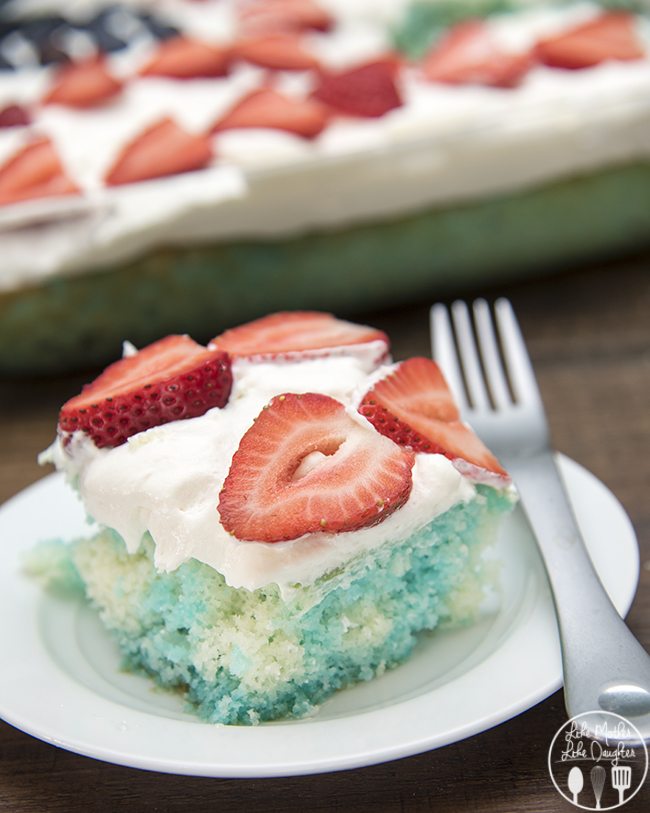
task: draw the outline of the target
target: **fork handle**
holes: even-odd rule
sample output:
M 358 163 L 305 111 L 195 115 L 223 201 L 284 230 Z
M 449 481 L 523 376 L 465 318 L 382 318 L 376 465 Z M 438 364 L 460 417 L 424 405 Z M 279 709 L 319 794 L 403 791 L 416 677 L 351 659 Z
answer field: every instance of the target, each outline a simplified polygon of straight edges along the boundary
M 553 595 L 561 640 L 566 706 L 571 717 L 584 712 L 601 710 L 613 712 L 626 718 L 636 726 L 645 740 L 650 740 L 650 658 L 617 613 L 598 577 L 587 551 L 553 455 L 548 451 L 528 458 L 502 456 L 503 463 L 510 472 L 520 493 L 522 506 L 536 537 L 546 568 Z

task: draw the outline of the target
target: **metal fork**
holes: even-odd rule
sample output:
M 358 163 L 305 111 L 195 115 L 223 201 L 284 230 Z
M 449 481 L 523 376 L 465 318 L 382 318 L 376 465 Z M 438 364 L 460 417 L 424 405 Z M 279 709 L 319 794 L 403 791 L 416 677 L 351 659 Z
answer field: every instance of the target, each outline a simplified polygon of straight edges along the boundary
M 563 663 L 565 704 L 570 717 L 589 711 L 607 711 L 619 714 L 634 724 L 646 741 L 650 741 L 650 658 L 619 616 L 595 572 L 570 505 L 551 449 L 549 430 L 536 380 L 514 312 L 508 300 L 499 298 L 494 305 L 494 316 L 486 300 L 478 299 L 470 309 L 462 300 L 454 303 L 449 311 L 443 304 L 434 305 L 431 311 L 431 332 L 434 358 L 438 361 L 458 401 L 463 416 L 511 474 L 543 558 L 553 594 L 558 623 Z

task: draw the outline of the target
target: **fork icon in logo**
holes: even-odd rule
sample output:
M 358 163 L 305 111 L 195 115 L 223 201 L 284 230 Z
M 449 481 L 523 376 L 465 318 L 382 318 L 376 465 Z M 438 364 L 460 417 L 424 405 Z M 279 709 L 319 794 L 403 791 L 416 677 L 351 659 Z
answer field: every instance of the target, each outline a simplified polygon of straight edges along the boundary
M 611 771 L 612 783 L 612 787 L 618 791 L 619 797 L 619 805 L 623 803 L 625 791 L 631 787 L 631 778 L 632 770 L 630 766 L 612 766 Z

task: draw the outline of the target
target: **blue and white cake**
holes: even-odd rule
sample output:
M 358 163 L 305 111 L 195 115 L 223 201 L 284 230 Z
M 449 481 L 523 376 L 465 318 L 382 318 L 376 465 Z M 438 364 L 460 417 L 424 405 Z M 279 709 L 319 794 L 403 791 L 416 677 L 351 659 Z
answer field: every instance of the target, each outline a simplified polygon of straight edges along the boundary
M 436 363 L 422 357 L 390 364 L 387 336 L 379 331 L 316 313 L 295 312 L 273 315 L 228 331 L 203 348 L 187 337 L 169 336 L 137 352 L 127 344 L 125 356 L 62 407 L 57 440 L 42 457 L 64 471 L 99 529 L 87 538 L 43 545 L 32 558 L 30 569 L 47 580 L 80 585 L 117 641 L 128 666 L 148 673 L 162 686 L 182 690 L 199 715 L 211 723 L 246 724 L 311 714 L 335 690 L 379 675 L 409 657 L 420 631 L 475 618 L 486 594 L 481 554 L 493 538 L 499 519 L 516 500 L 508 475 L 461 419 Z

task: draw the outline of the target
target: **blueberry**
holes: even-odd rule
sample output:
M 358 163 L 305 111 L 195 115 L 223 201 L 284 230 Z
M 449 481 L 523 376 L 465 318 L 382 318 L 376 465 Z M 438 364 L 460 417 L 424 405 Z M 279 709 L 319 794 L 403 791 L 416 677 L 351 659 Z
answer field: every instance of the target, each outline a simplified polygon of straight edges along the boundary
M 24 35 L 21 27 L 16 27 L 15 29 L 4 36 L 0 42 L 0 54 L 6 62 L 16 68 L 29 67 L 36 65 L 38 62 L 38 50 L 32 40 Z
M 61 64 L 70 60 L 70 56 L 66 52 L 56 45 L 51 42 L 47 42 L 39 48 L 39 61 L 41 65 Z
M 111 52 L 118 51 L 126 47 L 127 41 L 119 38 L 106 31 L 104 27 L 94 21 L 88 25 L 86 29 L 95 41 L 99 50 L 103 52 Z
M 4 63 L 9 62 L 18 67 L 29 62 L 22 53 L 16 52 L 16 37 L 32 50 L 34 60 L 43 65 L 65 61 L 67 57 L 56 38 L 59 33 L 68 26 L 63 17 L 51 15 L 9 23 L 0 23 L 0 50 Z
M 17 29 L 18 25 L 14 22 L 2 21 L 0 19 L 0 41 L 4 40 L 4 37 L 8 35 Z
M 53 32 L 62 26 L 66 26 L 66 22 L 62 17 L 53 15 L 51 16 L 44 16 L 21 21 L 19 26 L 22 34 L 26 39 L 30 41 L 38 48 L 48 44 Z
M 138 16 L 128 9 L 118 6 L 109 6 L 96 15 L 87 25 L 87 29 L 95 38 L 100 49 L 104 51 L 115 51 L 125 47 L 131 41 L 146 32 Z
M 156 39 L 163 40 L 169 39 L 179 35 L 180 31 L 173 26 L 163 22 L 159 19 L 149 14 L 141 14 L 140 18 L 150 32 Z

